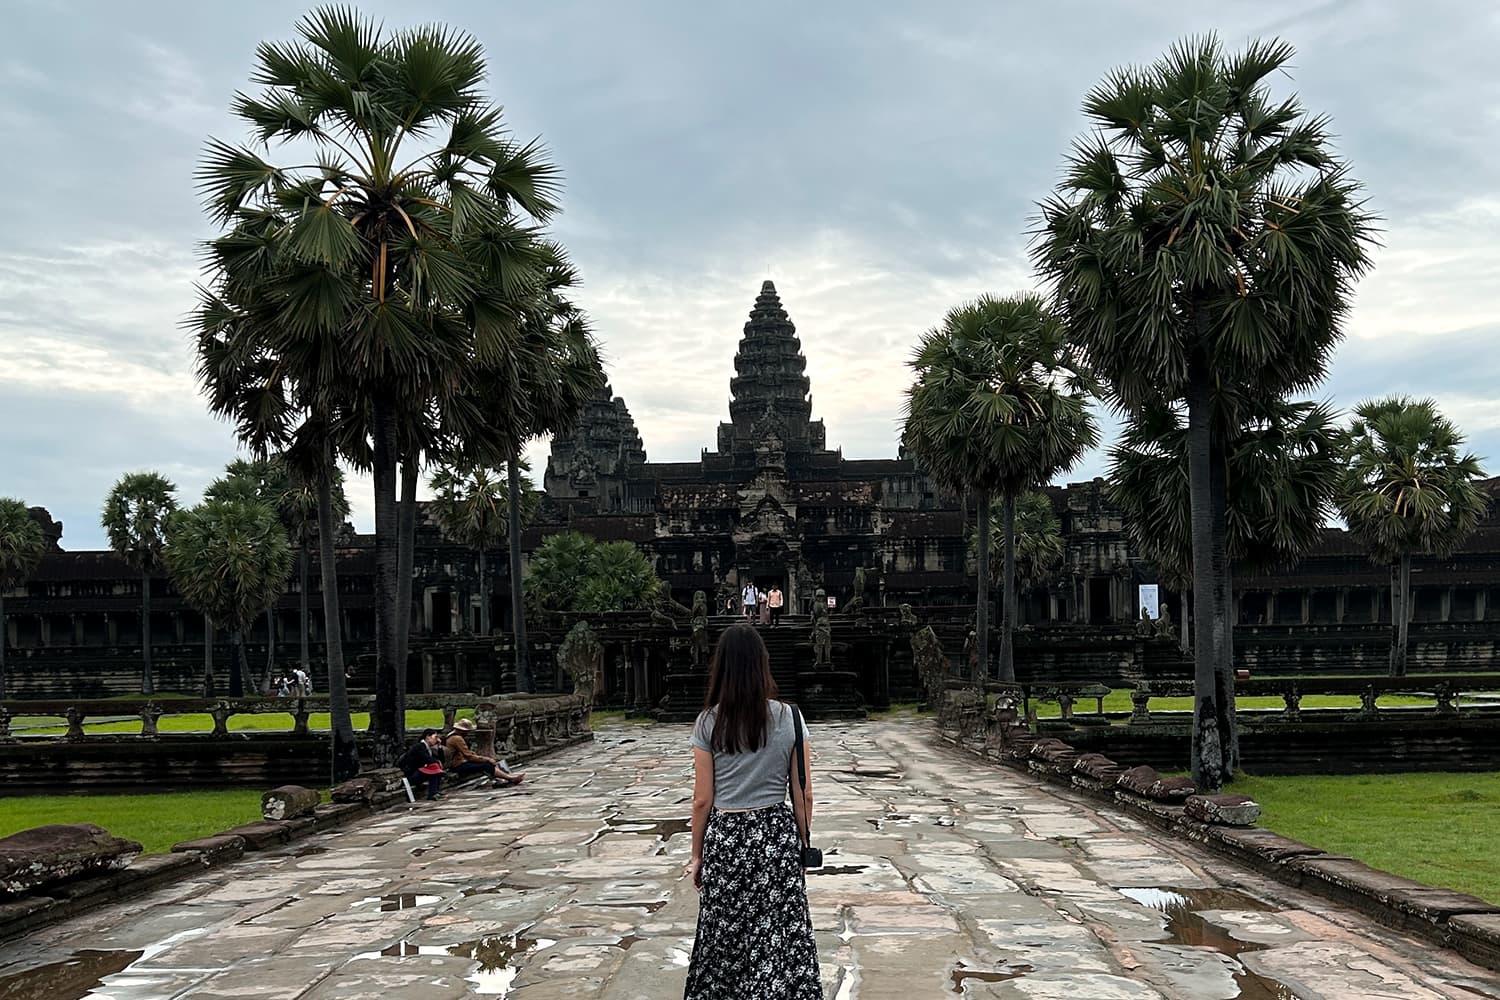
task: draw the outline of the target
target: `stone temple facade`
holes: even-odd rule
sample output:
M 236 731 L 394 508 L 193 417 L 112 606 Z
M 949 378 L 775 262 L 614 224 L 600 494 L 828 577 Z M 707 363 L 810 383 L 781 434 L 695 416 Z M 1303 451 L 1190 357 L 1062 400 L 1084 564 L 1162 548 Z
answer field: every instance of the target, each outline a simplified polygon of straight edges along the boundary
M 604 539 L 629 539 L 651 552 L 677 600 L 687 602 L 698 588 L 716 596 L 718 609 L 751 580 L 763 589 L 779 583 L 793 612 L 806 610 L 820 586 L 838 601 L 852 597 L 857 568 L 864 567 L 873 587 L 866 600 L 923 604 L 959 602 L 967 591 L 965 517 L 957 498 L 939 493 L 910 459 L 854 460 L 827 446 L 824 422 L 815 418 L 801 342 L 772 282 L 765 281 L 744 327 L 730 384 L 729 420 L 718 425 L 714 450 L 705 449 L 697 462 L 650 463 L 624 401 L 606 392 L 590 406 L 575 433 L 556 438 L 544 479 L 547 502 L 540 528 L 544 533 L 569 527 Z

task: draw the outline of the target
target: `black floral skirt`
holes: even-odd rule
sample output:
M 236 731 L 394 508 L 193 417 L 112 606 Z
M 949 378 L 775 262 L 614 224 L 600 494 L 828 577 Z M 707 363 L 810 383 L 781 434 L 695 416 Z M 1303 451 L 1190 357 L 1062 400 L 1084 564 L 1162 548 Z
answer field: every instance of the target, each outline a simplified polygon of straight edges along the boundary
M 684 1000 L 824 1000 L 795 823 L 788 804 L 748 812 L 712 812 L 705 832 L 699 916 Z

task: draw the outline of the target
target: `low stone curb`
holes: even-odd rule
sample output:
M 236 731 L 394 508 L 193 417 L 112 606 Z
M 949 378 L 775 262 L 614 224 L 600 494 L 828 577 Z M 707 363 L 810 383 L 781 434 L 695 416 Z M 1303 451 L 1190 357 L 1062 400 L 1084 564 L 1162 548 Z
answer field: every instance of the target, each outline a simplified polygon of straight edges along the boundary
M 1098 754 L 1081 753 L 1059 740 L 1033 737 L 1025 733 L 1007 734 L 1000 747 L 990 738 L 979 744 L 941 732 L 942 741 L 962 750 L 1065 787 L 1119 808 L 1159 830 L 1192 841 L 1275 880 L 1348 906 L 1387 926 L 1451 949 L 1478 965 L 1500 972 L 1500 908 L 1470 895 L 1421 883 L 1370 867 L 1354 859 L 1331 854 L 1252 824 L 1259 811 L 1243 795 L 1198 796 L 1189 779 L 1160 777 L 1149 767 L 1128 769 Z
M 323 833 L 407 802 L 405 791 L 399 785 L 394 789 L 371 790 L 361 801 L 321 803 L 309 815 L 287 820 L 264 820 L 251 822 L 211 836 L 177 843 L 168 854 L 141 855 L 125 868 L 102 875 L 47 886 L 37 894 L 0 900 L 0 941 L 11 939 L 55 922 L 77 916 L 97 906 L 129 898 L 173 882 L 200 875 L 205 869 L 231 863 L 251 851 L 277 848 L 313 833 Z M 528 762 L 594 739 L 593 732 L 572 735 L 553 745 L 508 755 L 513 763 Z

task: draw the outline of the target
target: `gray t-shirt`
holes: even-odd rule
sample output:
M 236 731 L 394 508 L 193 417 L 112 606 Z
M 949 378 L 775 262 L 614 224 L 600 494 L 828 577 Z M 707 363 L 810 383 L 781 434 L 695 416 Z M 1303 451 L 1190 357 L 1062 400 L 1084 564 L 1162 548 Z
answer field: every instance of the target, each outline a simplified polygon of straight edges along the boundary
M 733 753 L 714 752 L 714 808 L 722 810 L 747 810 L 777 805 L 786 800 L 792 752 L 794 746 L 793 713 L 786 704 L 776 701 L 768 701 L 770 718 L 765 745 L 755 751 Z M 691 743 L 694 748 L 711 751 L 710 740 L 716 718 L 716 709 L 709 709 L 700 714 L 695 725 Z M 809 739 L 805 719 L 801 725 L 804 742 Z

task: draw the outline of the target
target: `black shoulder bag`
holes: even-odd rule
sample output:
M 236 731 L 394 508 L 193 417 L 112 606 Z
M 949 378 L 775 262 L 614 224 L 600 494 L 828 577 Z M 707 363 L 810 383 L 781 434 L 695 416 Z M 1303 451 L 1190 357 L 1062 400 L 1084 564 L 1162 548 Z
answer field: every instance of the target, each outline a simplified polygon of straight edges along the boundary
M 796 822 L 797 803 L 802 802 L 805 809 L 805 792 L 807 785 L 807 779 L 802 720 L 798 708 L 793 704 L 791 708 L 794 730 L 793 767 L 798 778 L 790 793 L 793 799 L 794 822 Z M 810 815 L 805 824 L 798 823 L 801 866 L 806 869 L 823 867 L 823 856 L 821 850 L 810 845 Z

